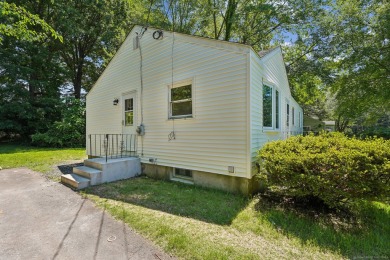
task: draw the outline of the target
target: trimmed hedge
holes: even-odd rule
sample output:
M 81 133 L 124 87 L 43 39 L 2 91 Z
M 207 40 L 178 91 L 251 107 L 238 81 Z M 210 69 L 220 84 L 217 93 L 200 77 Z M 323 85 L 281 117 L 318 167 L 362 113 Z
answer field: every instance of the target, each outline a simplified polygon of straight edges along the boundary
M 296 136 L 285 140 L 281 140 L 268 143 L 258 152 L 258 161 L 260 165 L 259 176 L 268 185 L 269 189 L 278 191 L 287 196 L 302 197 L 317 197 L 330 207 L 336 207 L 345 206 L 349 203 L 360 199 L 373 200 L 388 200 L 390 187 L 390 141 L 378 138 L 372 138 L 363 140 L 347 137 L 340 133 L 323 133 L 318 136 Z

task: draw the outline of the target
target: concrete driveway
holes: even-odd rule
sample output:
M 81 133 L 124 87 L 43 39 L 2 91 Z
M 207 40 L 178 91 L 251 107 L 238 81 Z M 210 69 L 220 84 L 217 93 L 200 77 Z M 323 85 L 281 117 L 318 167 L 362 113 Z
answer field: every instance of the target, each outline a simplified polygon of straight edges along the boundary
M 124 223 L 115 220 L 107 213 L 100 209 L 96 208 L 92 202 L 82 197 L 70 189 L 58 183 L 53 182 L 46 179 L 38 173 L 24 168 L 20 169 L 0 170 L 0 259 L 111 259 L 170 259 L 170 256 L 161 251 L 148 241 L 128 228 Z

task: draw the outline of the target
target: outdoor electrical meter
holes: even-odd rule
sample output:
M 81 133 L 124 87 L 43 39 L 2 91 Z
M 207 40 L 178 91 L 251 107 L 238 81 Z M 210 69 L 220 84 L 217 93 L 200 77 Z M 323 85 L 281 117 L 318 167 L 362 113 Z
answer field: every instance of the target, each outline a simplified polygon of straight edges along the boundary
M 138 126 L 137 125 L 136 131 L 138 135 L 143 136 L 145 135 L 145 129 L 143 124 L 142 124 Z

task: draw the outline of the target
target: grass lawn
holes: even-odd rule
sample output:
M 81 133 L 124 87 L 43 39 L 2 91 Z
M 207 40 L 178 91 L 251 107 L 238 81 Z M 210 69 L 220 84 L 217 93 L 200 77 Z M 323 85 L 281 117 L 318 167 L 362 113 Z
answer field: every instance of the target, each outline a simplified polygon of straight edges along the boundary
M 42 148 L 32 147 L 10 144 L 0 144 L 0 168 L 4 169 L 20 167 L 26 167 L 39 172 L 46 173 L 50 171 L 54 165 L 58 164 L 65 161 L 72 160 L 80 160 L 86 158 L 85 152 L 85 148 L 70 148 L 66 149 L 52 148 Z
M 348 228 L 337 222 L 337 218 L 330 216 L 309 217 L 275 206 L 262 206 L 262 199 L 256 197 L 249 199 L 235 195 L 178 183 L 159 181 L 144 177 L 97 186 L 84 190 L 82 194 L 95 201 L 97 205 L 108 211 L 117 218 L 127 223 L 134 229 L 150 239 L 160 246 L 167 252 L 184 259 L 340 259 L 345 258 L 368 259 L 390 259 L 390 206 L 382 203 L 361 203 L 358 217 L 359 228 Z
M 81 191 L 81 194 L 93 200 L 99 206 L 110 212 L 113 216 L 126 222 L 133 229 L 152 240 L 167 252 L 183 259 L 340 259 L 344 258 L 367 259 L 390 259 L 390 205 L 379 203 L 361 203 L 358 208 L 357 227 L 352 227 L 335 216 L 329 215 L 314 216 L 302 214 L 298 210 L 293 211 L 277 204 L 267 204 L 261 197 L 247 198 L 236 195 L 179 183 L 159 181 L 144 177 L 97 186 Z M 0 168 L 26 167 L 46 174 L 61 162 L 85 158 L 85 149 L 57 149 L 26 147 L 15 145 L 0 145 Z

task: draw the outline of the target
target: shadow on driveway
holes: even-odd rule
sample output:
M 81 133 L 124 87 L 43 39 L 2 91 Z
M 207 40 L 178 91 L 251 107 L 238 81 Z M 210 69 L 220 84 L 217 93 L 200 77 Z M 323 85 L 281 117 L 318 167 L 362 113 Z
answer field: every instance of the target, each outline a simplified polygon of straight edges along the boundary
M 24 168 L 20 169 L 10 169 L 0 171 L 0 235 L 0 258 L 5 259 L 143 259 L 170 259 L 171 257 L 157 248 L 149 241 L 131 231 L 123 222 L 118 222 L 103 210 L 96 208 L 93 203 L 63 185 L 48 180 L 38 173 Z

